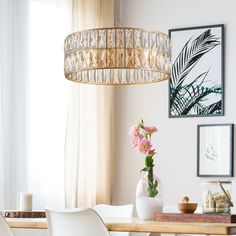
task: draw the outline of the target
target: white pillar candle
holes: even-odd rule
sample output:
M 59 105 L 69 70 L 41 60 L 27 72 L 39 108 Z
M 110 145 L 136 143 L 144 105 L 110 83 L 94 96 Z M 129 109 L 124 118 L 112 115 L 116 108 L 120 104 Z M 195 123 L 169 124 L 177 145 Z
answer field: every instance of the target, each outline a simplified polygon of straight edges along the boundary
M 28 193 L 18 192 L 17 195 L 17 210 L 22 211 L 32 211 L 32 193 Z

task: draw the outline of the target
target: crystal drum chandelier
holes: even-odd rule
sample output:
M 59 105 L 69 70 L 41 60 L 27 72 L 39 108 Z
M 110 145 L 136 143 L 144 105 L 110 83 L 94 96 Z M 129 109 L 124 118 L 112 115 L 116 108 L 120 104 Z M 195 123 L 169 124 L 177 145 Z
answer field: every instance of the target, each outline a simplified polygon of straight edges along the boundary
M 117 85 L 140 84 L 156 82 L 162 81 L 168 79 L 171 71 L 170 54 L 170 40 L 167 34 L 155 31 L 150 31 L 142 29 L 126 27 L 120 27 L 121 12 L 122 0 L 114 0 L 114 17 L 115 27 L 111 28 L 100 28 L 80 31 L 68 35 L 64 43 L 64 50 L 65 54 L 64 63 L 64 72 L 67 79 L 75 82 L 91 84 L 108 85 Z

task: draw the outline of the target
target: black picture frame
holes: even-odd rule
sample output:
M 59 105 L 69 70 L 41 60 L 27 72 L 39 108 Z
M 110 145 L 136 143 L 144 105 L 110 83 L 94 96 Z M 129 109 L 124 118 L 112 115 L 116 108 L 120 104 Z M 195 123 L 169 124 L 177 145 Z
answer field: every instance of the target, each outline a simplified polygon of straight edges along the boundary
M 211 25 L 183 28 L 169 29 L 169 35 L 171 39 L 172 47 L 171 58 L 172 68 L 172 72 L 169 80 L 169 84 L 168 88 L 169 92 L 169 118 L 200 117 L 219 116 L 223 116 L 225 108 L 224 99 L 224 43 L 225 39 L 224 32 L 224 24 L 219 24 L 215 25 Z
M 234 124 L 202 124 L 197 126 L 197 177 L 233 177 L 234 173 L 234 164 L 233 160 L 234 150 L 233 146 L 234 144 Z

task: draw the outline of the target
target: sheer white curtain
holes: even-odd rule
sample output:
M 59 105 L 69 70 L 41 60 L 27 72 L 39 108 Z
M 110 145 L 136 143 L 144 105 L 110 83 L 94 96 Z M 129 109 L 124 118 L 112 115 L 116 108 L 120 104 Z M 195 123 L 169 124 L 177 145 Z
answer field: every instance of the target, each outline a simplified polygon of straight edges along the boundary
M 28 32 L 29 10 L 29 0 L 1 0 L 0 3 L 0 208 L 15 208 L 16 204 L 16 191 L 26 191 L 26 179 L 27 175 L 26 166 L 26 162 L 27 150 L 26 152 L 27 134 L 26 124 L 27 108 L 26 102 L 27 98 L 27 82 L 28 74 L 27 70 L 28 48 Z
M 90 207 L 99 203 L 110 203 L 111 187 L 111 174 L 113 154 L 113 137 L 114 115 L 114 87 L 104 86 L 82 85 L 70 82 L 70 92 L 66 138 L 65 161 L 65 188 L 66 206 L 71 207 L 86 206 Z M 73 31 L 81 30 L 85 29 L 103 27 L 114 27 L 114 0 L 73 0 Z
M 66 36 L 71 30 L 71 0 L 0 0 L 0 208 L 11 209 L 16 209 L 16 191 L 28 191 L 33 192 L 35 210 L 42 208 L 46 205 L 57 206 L 64 206 L 64 155 L 66 101 L 66 81 L 63 74 L 63 44 Z
M 29 95 L 29 147 L 28 170 L 28 190 L 34 193 L 34 204 L 36 208 L 44 208 L 45 206 L 58 207 L 64 207 L 64 151 L 66 118 L 67 94 L 67 82 L 64 76 L 64 39 L 71 31 L 71 15 L 72 9 L 70 0 L 31 0 L 30 17 L 30 59 L 29 68 L 30 72 Z

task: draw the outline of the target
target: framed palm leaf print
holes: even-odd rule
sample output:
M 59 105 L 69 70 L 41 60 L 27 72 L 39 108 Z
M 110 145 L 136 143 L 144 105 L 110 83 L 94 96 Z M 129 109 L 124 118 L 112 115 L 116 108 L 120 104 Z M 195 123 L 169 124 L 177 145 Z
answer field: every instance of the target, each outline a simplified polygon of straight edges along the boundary
M 172 53 L 171 57 L 172 65 L 172 70 L 169 82 L 169 118 L 180 117 L 209 116 L 220 116 L 224 115 L 224 25 L 212 25 L 210 26 L 203 26 L 187 28 L 170 29 L 169 34 L 172 45 Z

